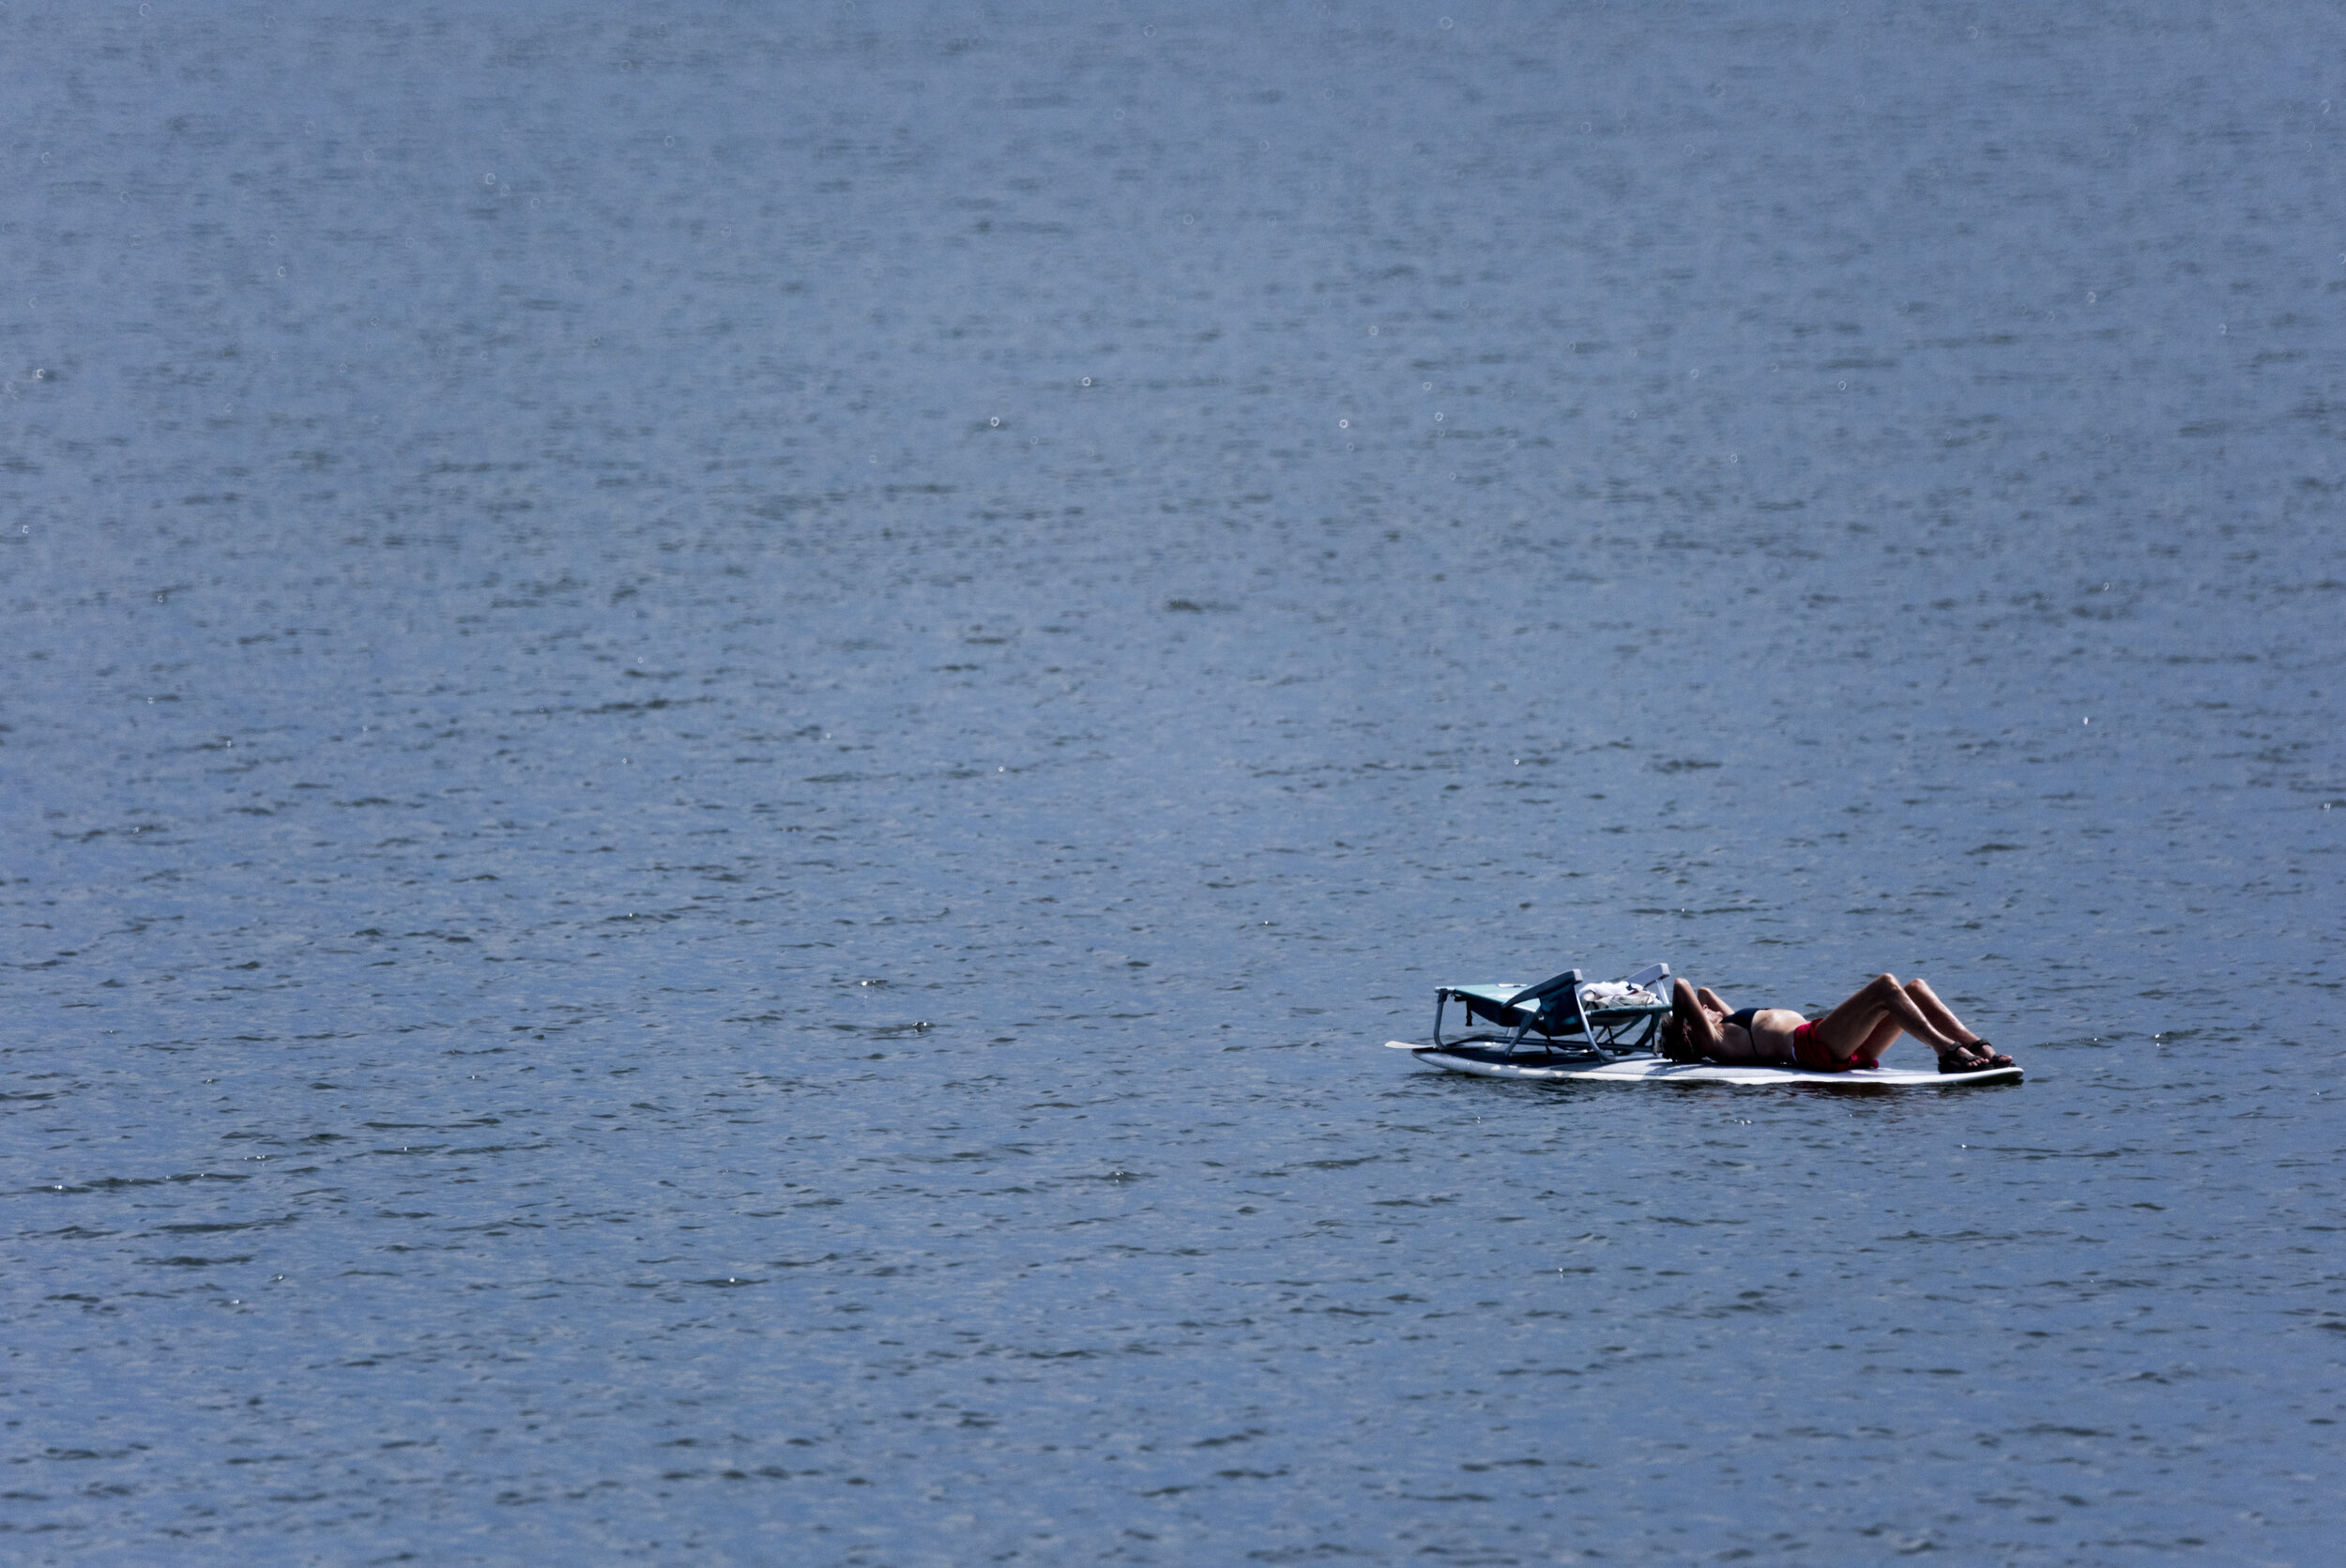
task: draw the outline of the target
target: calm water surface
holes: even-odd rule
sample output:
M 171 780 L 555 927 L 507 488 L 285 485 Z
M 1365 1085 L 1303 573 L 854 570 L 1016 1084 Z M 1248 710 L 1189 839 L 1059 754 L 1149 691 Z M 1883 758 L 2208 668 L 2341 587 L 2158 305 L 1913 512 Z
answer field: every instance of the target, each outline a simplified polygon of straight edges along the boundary
M 6 1006 L 0 1012 L 0 1523 L 12 1561 L 1566 1562 L 2321 1562 L 2346 1487 L 2346 1183 L 2338 1173 L 2346 361 L 2346 22 L 2304 6 L 1385 5 L 351 8 L 156 4 L 0 8 L 0 570 Z M 1877 969 L 1923 974 L 2030 1072 L 2018 1088 L 1904 1094 L 1537 1087 L 1442 1076 L 1378 1043 L 1425 1029 L 1433 985 L 1659 959 L 1746 1002 L 1823 1008 Z

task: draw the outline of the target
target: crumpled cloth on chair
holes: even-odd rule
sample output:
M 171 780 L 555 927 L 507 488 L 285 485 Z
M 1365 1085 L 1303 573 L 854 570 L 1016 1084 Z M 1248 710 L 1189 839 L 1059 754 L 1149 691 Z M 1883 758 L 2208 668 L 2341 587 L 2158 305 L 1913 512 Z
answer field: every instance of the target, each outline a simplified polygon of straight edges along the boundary
M 1602 982 L 1582 986 L 1579 993 L 1582 1007 L 1589 1010 L 1665 1005 L 1662 998 L 1644 987 L 1631 985 L 1624 982 Z

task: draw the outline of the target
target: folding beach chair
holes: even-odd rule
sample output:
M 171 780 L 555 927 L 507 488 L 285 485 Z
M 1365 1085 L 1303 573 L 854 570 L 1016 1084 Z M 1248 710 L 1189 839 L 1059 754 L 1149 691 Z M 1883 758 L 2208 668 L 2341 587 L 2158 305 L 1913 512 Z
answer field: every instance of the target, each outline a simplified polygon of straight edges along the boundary
M 1670 1010 L 1667 990 L 1671 974 L 1668 964 L 1657 962 L 1619 982 L 1588 983 L 1578 969 L 1568 970 L 1531 987 L 1491 984 L 1438 987 L 1434 1045 L 1501 1043 L 1493 1036 L 1480 1036 L 1445 1043 L 1440 1033 L 1445 1007 L 1453 999 L 1458 1000 L 1471 1024 L 1478 1019 L 1511 1032 L 1503 1042 L 1509 1055 L 1522 1045 L 1546 1054 L 1622 1055 L 1648 1050 Z

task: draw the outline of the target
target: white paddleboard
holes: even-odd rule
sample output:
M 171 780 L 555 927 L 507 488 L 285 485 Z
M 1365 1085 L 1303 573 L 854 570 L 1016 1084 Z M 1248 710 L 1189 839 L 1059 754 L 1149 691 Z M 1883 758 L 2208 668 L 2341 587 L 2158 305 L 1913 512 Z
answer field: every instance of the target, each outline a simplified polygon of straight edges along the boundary
M 2024 1073 L 2018 1065 L 1955 1073 L 1879 1067 L 1835 1073 L 1781 1066 L 1735 1066 L 1710 1062 L 1678 1063 L 1650 1055 L 1610 1059 L 1543 1058 L 1543 1053 L 1518 1051 L 1512 1058 L 1500 1047 L 1461 1045 L 1440 1050 L 1422 1043 L 1389 1041 L 1386 1047 L 1412 1051 L 1421 1061 L 1450 1071 L 1485 1076 L 1543 1080 L 1627 1083 L 1721 1083 L 1750 1086 L 1802 1083 L 1836 1087 L 1962 1087 L 2021 1082 Z

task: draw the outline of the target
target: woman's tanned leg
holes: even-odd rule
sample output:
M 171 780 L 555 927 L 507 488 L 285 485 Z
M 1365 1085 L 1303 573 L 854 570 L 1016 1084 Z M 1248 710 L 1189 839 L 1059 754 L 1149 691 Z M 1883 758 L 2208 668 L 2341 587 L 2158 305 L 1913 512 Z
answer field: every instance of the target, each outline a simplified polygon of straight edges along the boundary
M 1942 1032 L 1908 995 L 1894 975 L 1878 975 L 1856 993 L 1816 1022 L 1815 1036 L 1836 1057 L 1851 1057 L 1869 1043 L 1885 1017 L 1927 1044 L 1942 1058 L 1963 1059 L 1965 1043 Z
M 2013 1065 L 2013 1058 L 1997 1051 L 1993 1044 L 1958 1019 L 1923 981 L 1919 979 L 1907 984 L 1906 991 L 1946 1034 L 1965 1043 L 1964 1062 L 1974 1067 L 2007 1067 Z
M 1978 1042 L 1982 1037 L 1963 1025 L 1931 990 L 1924 980 L 1918 978 L 1906 983 L 1903 988 L 1906 994 L 1942 1034 L 1968 1046 Z
M 1897 1018 L 1884 1014 L 1853 1054 L 1856 1067 L 1872 1068 L 1904 1030 Z

